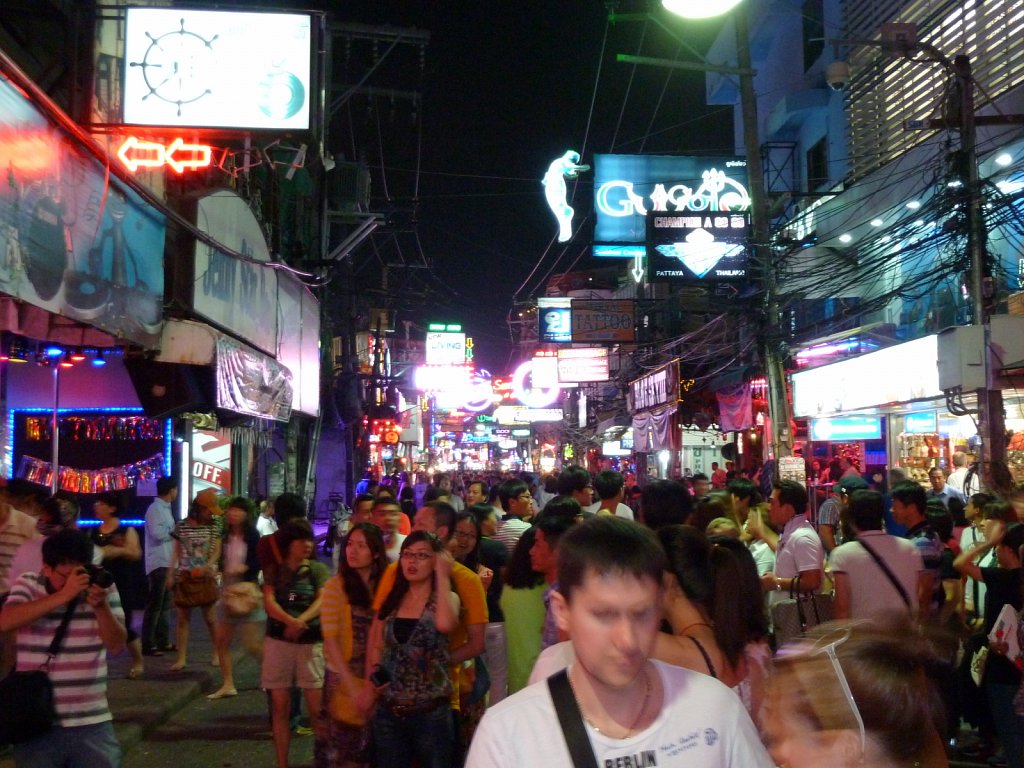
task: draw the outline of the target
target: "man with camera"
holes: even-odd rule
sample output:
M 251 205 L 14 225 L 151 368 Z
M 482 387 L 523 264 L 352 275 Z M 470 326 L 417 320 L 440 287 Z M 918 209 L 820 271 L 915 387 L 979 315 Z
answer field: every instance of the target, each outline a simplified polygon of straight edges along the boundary
M 127 636 L 119 596 L 110 573 L 92 565 L 93 544 L 85 532 L 69 527 L 47 538 L 42 546 L 43 564 L 39 573 L 24 572 L 13 585 L 0 616 L 0 631 L 16 630 L 17 668 L 20 672 L 39 669 L 47 662 L 47 650 L 70 604 L 74 605 L 66 634 L 47 671 L 54 684 L 54 702 L 58 724 L 46 734 L 14 746 L 15 766 L 62 766 L 68 768 L 115 768 L 121 764 L 120 747 L 115 736 L 106 695 L 107 653 L 115 654 L 124 649 Z

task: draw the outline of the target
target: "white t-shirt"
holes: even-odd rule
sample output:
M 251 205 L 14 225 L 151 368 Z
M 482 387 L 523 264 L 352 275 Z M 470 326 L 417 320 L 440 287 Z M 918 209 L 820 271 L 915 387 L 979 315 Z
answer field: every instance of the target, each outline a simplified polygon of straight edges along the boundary
M 653 724 L 629 739 L 613 739 L 590 728 L 585 728 L 598 765 L 614 768 L 655 766 L 666 768 L 771 768 L 773 763 L 760 741 L 757 731 L 735 693 L 718 681 L 706 675 L 651 660 L 661 679 L 664 693 L 661 711 Z M 521 768 L 525 766 L 549 766 L 553 768 L 569 768 L 573 765 L 546 682 L 542 681 L 526 688 L 488 709 L 473 737 L 465 768 Z
M 631 520 L 634 520 L 634 514 L 632 509 L 628 506 L 620 502 L 619 502 L 615 510 L 614 515 L 620 517 Z M 585 508 L 587 512 L 592 513 L 596 515 L 601 506 L 601 502 L 597 502 Z
M 261 537 L 275 533 L 278 529 L 278 526 L 274 518 L 262 515 L 259 515 L 256 522 L 256 528 Z
M 983 581 L 976 581 L 972 578 L 968 577 L 965 584 L 965 602 L 968 607 L 973 609 L 977 615 L 983 615 L 985 602 L 986 586 Z M 984 535 L 977 529 L 969 525 L 961 533 L 960 543 L 961 551 L 966 552 L 985 539 Z M 991 550 L 977 559 L 976 563 L 981 567 L 995 567 L 995 558 L 989 556 L 994 554 L 994 550 Z
M 752 539 L 748 544 L 748 549 L 755 562 L 758 574 L 758 576 L 762 576 L 766 573 L 770 572 L 774 572 L 776 558 L 775 553 L 767 542 L 759 539 Z
M 857 540 L 842 544 L 831 553 L 830 560 L 833 572 L 844 573 L 848 576 L 850 596 L 850 616 L 854 619 L 881 619 L 888 615 L 907 612 L 907 606 L 897 589 L 876 562 L 865 550 L 860 542 L 864 540 L 885 563 L 904 589 L 911 602 L 911 610 L 916 610 L 918 602 L 918 578 L 924 567 L 920 552 L 911 541 L 877 531 L 858 532 Z
M 790 519 L 785 526 L 777 547 L 774 575 L 781 578 L 794 578 L 804 572 L 823 569 L 823 546 L 817 533 L 804 516 L 797 515 Z M 768 593 L 770 604 L 789 597 L 787 590 L 775 590 Z

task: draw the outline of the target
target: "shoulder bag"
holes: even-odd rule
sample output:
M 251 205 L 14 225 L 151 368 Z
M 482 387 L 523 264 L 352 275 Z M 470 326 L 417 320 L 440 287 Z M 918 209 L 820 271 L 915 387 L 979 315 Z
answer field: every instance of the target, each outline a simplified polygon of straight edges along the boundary
M 79 600 L 75 598 L 67 606 L 59 626 L 47 651 L 47 659 L 38 670 L 12 672 L 0 681 L 0 744 L 16 744 L 26 742 L 49 732 L 56 721 L 53 685 L 49 675 L 49 669 L 52 661 L 58 653 Z
M 598 768 L 596 759 L 586 733 L 582 715 L 568 679 L 567 670 L 564 669 L 548 678 L 547 682 L 565 741 L 573 761 L 574 768 Z
M 176 578 L 172 591 L 172 598 L 175 606 L 181 608 L 204 607 L 214 604 L 218 598 L 218 587 L 216 575 L 208 572 L 205 567 L 192 570 L 179 570 L 176 574 Z M 207 558 L 213 549 L 214 533 L 211 527 L 207 552 Z

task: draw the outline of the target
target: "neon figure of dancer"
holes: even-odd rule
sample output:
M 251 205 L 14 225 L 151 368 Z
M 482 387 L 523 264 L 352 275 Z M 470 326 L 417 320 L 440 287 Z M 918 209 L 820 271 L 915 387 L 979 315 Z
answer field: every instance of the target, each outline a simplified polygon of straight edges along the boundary
M 578 152 L 569 150 L 562 156 L 551 163 L 542 181 L 545 188 L 545 197 L 559 224 L 559 231 L 558 242 L 565 242 L 571 239 L 574 210 L 567 202 L 567 191 L 566 178 L 575 179 L 579 173 L 590 170 L 590 165 L 579 164 L 580 156 Z

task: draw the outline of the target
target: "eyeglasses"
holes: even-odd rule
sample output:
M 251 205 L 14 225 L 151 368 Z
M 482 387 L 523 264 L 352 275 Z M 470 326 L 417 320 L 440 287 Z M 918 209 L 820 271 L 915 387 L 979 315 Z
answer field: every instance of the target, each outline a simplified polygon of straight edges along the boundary
M 461 540 L 466 539 L 476 539 L 477 537 L 476 533 L 472 532 L 463 532 L 457 531 L 454 533 L 454 537 Z
M 407 550 L 400 553 L 400 558 L 408 560 L 412 559 L 417 560 L 422 562 L 428 560 L 434 556 L 434 553 L 430 552 L 416 551 L 417 552 Z
M 843 636 L 836 640 L 825 645 L 797 645 L 790 649 L 783 649 L 779 654 L 785 657 L 814 656 L 822 654 L 828 656 L 843 693 L 858 726 L 862 753 L 862 758 L 865 753 L 866 747 L 866 732 L 864 722 L 858 706 L 836 653 L 836 649 L 850 638 L 851 629 L 847 626 L 844 630 Z
M 526 494 L 522 494 L 517 497 L 518 499 L 523 500 L 528 500 L 532 501 L 533 497 L 529 494 L 528 493 Z

